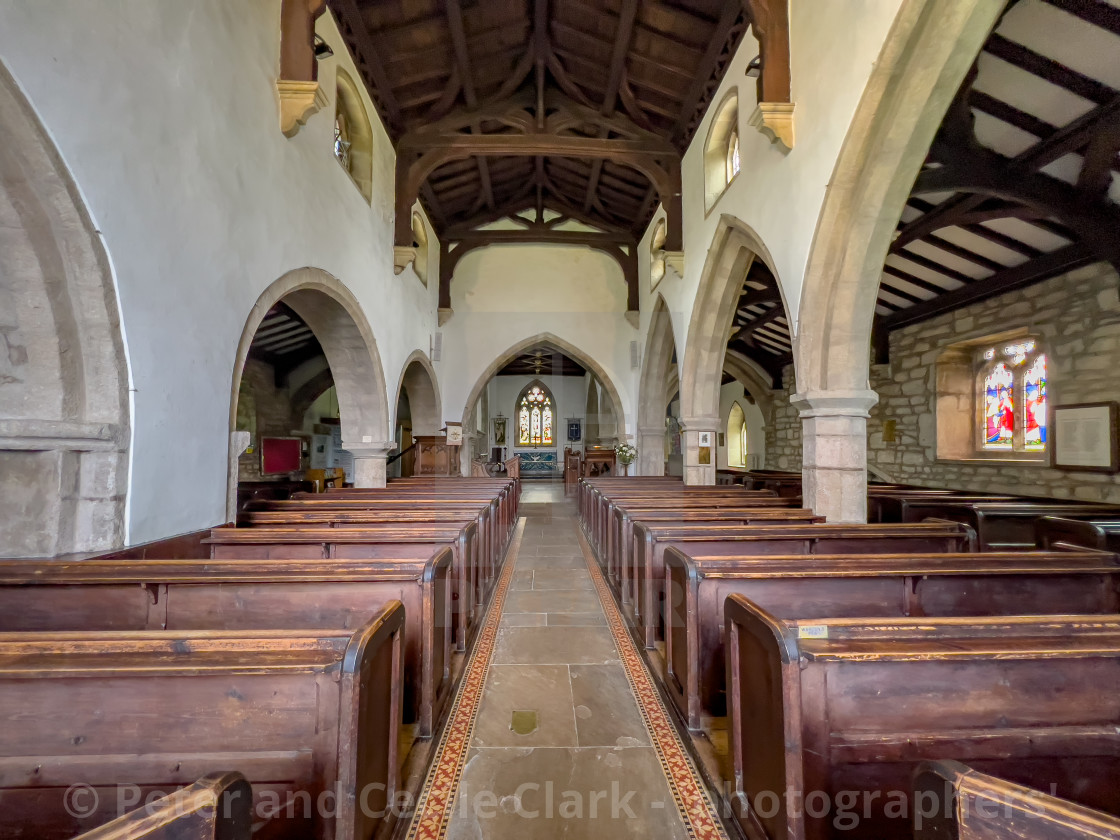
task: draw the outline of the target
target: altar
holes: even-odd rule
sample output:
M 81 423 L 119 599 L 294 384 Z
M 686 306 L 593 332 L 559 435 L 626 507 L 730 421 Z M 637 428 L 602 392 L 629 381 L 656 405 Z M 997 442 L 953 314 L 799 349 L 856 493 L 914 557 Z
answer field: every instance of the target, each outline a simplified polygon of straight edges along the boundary
M 520 468 L 522 477 L 554 477 L 559 475 L 557 454 L 555 450 L 525 450 L 519 449 L 515 452 L 520 456 L 521 462 Z

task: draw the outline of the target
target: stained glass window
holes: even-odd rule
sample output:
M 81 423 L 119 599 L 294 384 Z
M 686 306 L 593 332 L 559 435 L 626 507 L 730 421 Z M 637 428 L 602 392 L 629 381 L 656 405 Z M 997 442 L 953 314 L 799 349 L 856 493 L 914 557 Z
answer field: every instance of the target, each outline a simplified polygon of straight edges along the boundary
M 1014 432 L 1014 378 L 1011 371 L 1004 363 L 999 362 L 985 378 L 984 386 L 985 448 L 1012 448 Z
M 1039 355 L 1024 376 L 1024 448 L 1033 451 L 1044 451 L 1047 440 L 1046 362 L 1044 355 Z
M 526 446 L 552 445 L 553 441 L 554 414 L 552 397 L 544 386 L 538 383 L 532 383 L 522 392 L 518 404 L 519 436 L 519 445 Z
M 1035 340 L 1029 339 L 981 350 L 977 358 L 981 369 L 978 399 L 981 403 L 981 448 L 987 450 L 1041 453 L 1045 451 L 1047 440 L 1047 397 L 1046 358 L 1039 350 Z

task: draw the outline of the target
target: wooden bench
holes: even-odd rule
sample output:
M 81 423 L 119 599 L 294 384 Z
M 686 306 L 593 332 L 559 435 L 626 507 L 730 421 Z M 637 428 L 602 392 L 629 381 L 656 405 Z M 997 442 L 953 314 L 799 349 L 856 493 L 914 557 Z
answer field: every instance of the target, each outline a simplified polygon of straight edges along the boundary
M 483 563 L 478 598 L 454 600 L 454 592 L 462 592 L 467 584 L 462 563 L 465 529 L 453 524 L 431 523 L 408 524 L 364 524 L 329 526 L 310 525 L 239 528 L 224 526 L 213 529 L 207 540 L 213 559 L 251 559 L 314 560 L 318 559 L 377 560 L 413 559 L 417 556 L 432 556 L 445 547 L 452 549 L 453 564 L 452 581 L 448 595 L 452 600 L 453 639 L 457 650 L 464 650 L 479 626 L 472 613 L 480 614 L 497 577 L 497 571 Z
M 1120 819 L 1115 815 L 1088 808 L 1067 799 L 1061 799 L 1023 785 L 982 773 L 956 761 L 922 762 L 915 773 L 913 785 L 915 813 L 913 822 L 915 840 L 1065 840 L 1120 840 Z
M 970 529 L 957 523 L 932 522 L 909 525 L 802 523 L 789 525 L 742 525 L 720 522 L 672 523 L 638 522 L 634 542 L 635 562 L 643 579 L 638 600 L 639 635 L 651 649 L 659 638 L 659 624 L 664 622 L 663 608 L 667 584 L 664 557 L 667 548 L 673 547 L 688 555 L 794 555 L 847 553 L 866 554 L 921 552 L 969 552 L 975 550 L 975 541 Z
M 911 549 L 905 554 L 833 554 L 756 558 L 745 556 L 688 556 L 673 547 L 665 552 L 667 620 L 664 657 L 666 689 L 693 729 L 699 729 L 703 712 L 722 716 L 725 706 L 723 694 L 725 671 L 721 606 L 730 594 L 741 594 L 776 617 L 947 616 L 1117 612 L 1120 567 L 1111 553 L 1088 551 L 923 554 Z
M 937 500 L 930 499 L 922 502 L 915 501 L 908 504 L 904 521 L 915 522 L 931 517 L 965 523 L 976 531 L 980 551 L 1035 548 L 1035 520 L 1044 516 L 1057 516 L 1067 518 L 1107 518 L 1120 516 L 1120 505 L 1035 502 L 997 502 L 957 500 L 953 499 Z
M 403 606 L 393 601 L 355 630 L 28 633 L 0 633 L 0 796 L 4 804 L 0 823 L 6 836 L 53 838 L 75 833 L 63 802 L 70 785 L 88 785 L 108 808 L 116 806 L 118 785 L 135 785 L 139 796 L 189 783 L 215 768 L 237 768 L 254 787 L 256 823 L 267 822 L 262 836 L 327 839 L 373 837 L 398 786 L 397 739 L 400 725 Z M 336 794 L 332 807 L 315 807 L 324 791 Z M 338 791 L 356 791 L 359 797 L 336 796 Z
M 1035 537 L 1037 545 L 1042 548 L 1050 548 L 1054 545 L 1062 542 L 1079 546 L 1111 551 L 1120 550 L 1120 519 L 1103 519 L 1080 520 L 1061 517 L 1041 517 L 1035 520 Z
M 1051 616 L 1047 617 L 779 619 L 739 594 L 725 601 L 735 813 L 748 836 L 776 840 L 901 836 L 909 825 L 884 813 L 886 795 L 869 802 L 870 792 L 910 792 L 913 768 L 921 761 L 949 758 L 978 764 L 994 774 L 1055 787 L 1058 797 L 1075 791 L 1081 803 L 1115 813 L 1120 803 L 1120 698 L 1113 688 L 1120 683 L 1120 616 Z M 870 809 L 854 830 L 834 831 L 835 811 L 832 795 L 848 790 Z M 744 810 L 744 800 L 754 806 L 767 791 L 777 794 L 773 810 Z M 804 798 L 811 794 L 818 801 L 811 808 Z
M 901 523 L 921 520 L 910 514 L 910 506 L 948 501 L 963 503 L 1018 502 L 1030 501 L 1020 497 L 949 491 L 906 491 L 897 493 L 869 494 L 869 521 L 872 521 L 871 513 L 874 509 L 874 521 L 886 523 Z
M 452 596 L 456 647 L 462 651 L 471 637 L 471 631 L 481 616 L 487 592 L 492 585 L 496 571 L 492 564 L 484 560 L 486 555 L 478 537 L 478 523 L 472 510 L 461 511 L 453 508 L 438 512 L 411 511 L 387 512 L 360 510 L 345 510 L 289 508 L 282 510 L 248 512 L 242 515 L 238 527 L 298 528 L 319 526 L 336 528 L 408 526 L 414 524 L 436 524 L 463 528 L 454 546 L 455 585 Z
M 239 772 L 211 773 L 187 786 L 83 833 L 73 840 L 250 840 L 252 826 L 252 788 Z M 37 837 L 46 840 L 51 836 L 36 832 Z
M 806 510 L 799 507 L 799 501 L 791 498 L 783 499 L 771 495 L 757 496 L 745 494 L 726 497 L 721 495 L 704 496 L 700 499 L 689 498 L 682 501 L 652 497 L 637 499 L 622 499 L 609 501 L 606 511 L 608 517 L 605 544 L 599 547 L 600 561 L 617 593 L 621 590 L 623 567 L 632 550 L 633 536 L 633 520 L 655 511 L 673 512 L 678 514 L 693 511 L 710 512 L 731 509 L 750 509 L 762 514 L 768 510 L 779 512 L 778 521 L 787 521 L 779 514 L 787 510 Z
M 174 631 L 292 629 L 355 629 L 386 604 L 399 600 L 405 607 L 404 690 L 406 720 L 417 722 L 420 736 L 430 736 L 451 695 L 450 552 L 446 547 L 408 546 L 412 554 L 391 560 L 145 560 L 122 565 L 103 561 L 71 562 L 0 560 L 0 631 L 124 631 L 165 629 Z

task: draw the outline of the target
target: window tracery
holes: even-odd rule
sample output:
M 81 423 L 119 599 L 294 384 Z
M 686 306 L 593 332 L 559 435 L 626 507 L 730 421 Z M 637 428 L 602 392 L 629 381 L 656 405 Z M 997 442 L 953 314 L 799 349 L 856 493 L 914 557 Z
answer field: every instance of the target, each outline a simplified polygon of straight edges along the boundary
M 518 445 L 523 446 L 549 446 L 553 444 L 554 436 L 554 403 L 551 395 L 541 383 L 533 382 L 524 389 L 519 397 L 517 406 L 518 426 Z

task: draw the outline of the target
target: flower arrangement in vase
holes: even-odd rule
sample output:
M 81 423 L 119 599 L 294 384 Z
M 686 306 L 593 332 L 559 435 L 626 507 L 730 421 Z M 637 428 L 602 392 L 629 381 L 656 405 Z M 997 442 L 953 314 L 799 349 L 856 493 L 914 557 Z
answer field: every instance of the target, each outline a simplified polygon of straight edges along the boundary
M 632 444 L 622 443 L 617 445 L 615 449 L 616 459 L 623 468 L 622 475 L 629 475 L 629 467 L 637 457 L 637 449 Z

